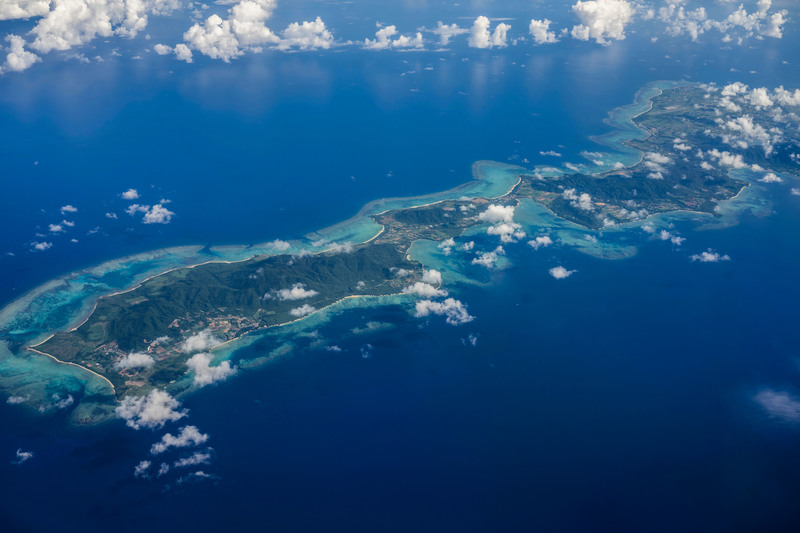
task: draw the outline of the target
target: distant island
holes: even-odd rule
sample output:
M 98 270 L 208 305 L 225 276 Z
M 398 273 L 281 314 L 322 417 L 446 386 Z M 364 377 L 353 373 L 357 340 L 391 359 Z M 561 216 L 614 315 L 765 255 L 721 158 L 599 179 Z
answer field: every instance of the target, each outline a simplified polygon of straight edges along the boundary
M 623 140 L 627 148 L 639 154 L 638 163 L 624 165 L 611 153 L 586 154 L 596 172 L 576 167 L 570 172 L 545 167 L 516 170 L 516 183 L 498 197 L 468 196 L 438 200 L 417 206 L 390 209 L 368 215 L 379 231 L 363 242 L 315 242 L 316 250 L 288 250 L 275 254 L 175 268 L 149 278 L 131 289 L 97 298 L 95 307 L 82 323 L 67 331 L 58 331 L 28 349 L 87 369 L 112 384 L 116 400 L 165 388 L 199 366 L 208 369 L 211 349 L 244 336 L 297 321 L 346 298 L 406 294 L 418 297 L 417 314 L 444 314 L 452 324 L 464 323 L 471 318 L 459 301 L 446 298 L 441 274 L 409 254 L 415 243 L 431 240 L 444 255 L 459 249 L 472 264 L 492 267 L 497 255 L 491 251 L 478 252 L 468 236 L 480 231 L 498 239 L 498 246 L 535 237 L 530 226 L 517 216 L 522 205 L 534 202 L 559 218 L 591 230 L 641 224 L 652 215 L 685 210 L 717 216 L 719 203 L 736 197 L 750 182 L 731 170 L 744 170 L 759 175 L 797 172 L 800 141 L 797 114 L 780 111 L 775 94 L 794 94 L 787 91 L 764 95 L 739 84 L 724 87 L 673 84 L 649 98 L 648 109 L 628 119 L 640 134 Z

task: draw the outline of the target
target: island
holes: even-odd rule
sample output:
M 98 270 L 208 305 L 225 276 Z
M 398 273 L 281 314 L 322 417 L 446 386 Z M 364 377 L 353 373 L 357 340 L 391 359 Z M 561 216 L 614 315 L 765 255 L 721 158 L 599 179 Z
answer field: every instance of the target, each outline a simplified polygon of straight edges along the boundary
M 734 84 L 723 87 L 694 84 L 670 84 L 644 99 L 646 109 L 625 119 L 634 133 L 612 151 L 586 154 L 590 165 L 565 165 L 566 170 L 546 166 L 515 170 L 515 183 L 499 196 L 459 196 L 368 214 L 369 223 L 380 229 L 363 242 L 317 240 L 304 249 L 257 255 L 236 261 L 213 261 L 177 268 L 147 278 L 130 289 L 100 296 L 81 323 L 49 335 L 44 341 L 23 346 L 29 351 L 82 367 L 109 382 L 116 400 L 166 388 L 192 371 L 192 357 L 246 336 L 299 321 L 345 299 L 405 293 L 426 302 L 441 302 L 447 295 L 442 286 L 442 275 L 409 253 L 416 243 L 431 242 L 445 255 L 458 248 L 469 268 L 492 267 L 491 248 L 475 249 L 476 234 L 500 247 L 529 238 L 538 230 L 516 217 L 520 206 L 532 202 L 570 224 L 589 232 L 637 227 L 654 215 L 679 211 L 719 216 L 719 205 L 736 197 L 748 185 L 776 173 L 798 174 L 800 143 L 800 92 L 777 89 L 771 91 Z M 5 328 L 0 337 L 10 344 L 19 341 Z M 623 149 L 639 159 L 625 165 Z M 599 146 L 615 146 L 608 138 L 597 138 Z

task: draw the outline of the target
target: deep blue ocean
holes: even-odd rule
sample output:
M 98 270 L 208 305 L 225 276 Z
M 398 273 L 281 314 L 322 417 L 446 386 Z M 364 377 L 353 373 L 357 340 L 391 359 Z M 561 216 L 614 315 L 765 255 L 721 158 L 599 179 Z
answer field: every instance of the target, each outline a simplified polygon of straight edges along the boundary
M 191 423 L 209 435 L 214 457 L 206 481 L 177 485 L 174 473 L 157 480 L 134 479 L 133 469 L 163 432 L 133 431 L 119 422 L 90 429 L 69 427 L 64 415 L 49 418 L 0 401 L 0 530 L 11 531 L 269 530 L 274 531 L 798 531 L 800 519 L 800 426 L 770 419 L 751 398 L 765 387 L 800 394 L 800 333 L 796 301 L 800 301 L 800 198 L 775 188 L 771 217 L 744 216 L 735 227 L 701 231 L 687 221 L 677 228 L 688 240 L 682 251 L 643 235 L 637 256 L 624 260 L 599 260 L 562 246 L 534 253 L 527 246 L 508 247 L 511 268 L 493 273 L 490 286 L 463 286 L 456 290 L 476 320 L 460 327 L 415 319 L 403 308 L 346 311 L 322 329 L 329 338 L 375 320 L 395 327 L 340 339 L 340 353 L 307 349 L 183 398 Z M 475 160 L 558 164 L 539 151 L 558 150 L 566 161 L 581 163 L 580 151 L 598 149 L 588 138 L 609 131 L 603 119 L 649 81 L 672 80 L 800 87 L 796 34 L 735 49 L 665 39 L 654 47 L 644 34 L 605 47 L 569 41 L 544 50 L 524 44 L 497 52 L 454 47 L 448 52 L 372 53 L 359 50 L 246 56 L 229 65 L 200 58 L 190 66 L 153 55 L 104 63 L 47 62 L 19 75 L 0 77 L 0 303 L 6 303 L 53 277 L 123 255 L 183 244 L 245 244 L 298 237 L 348 218 L 371 199 L 432 193 L 467 182 Z M 144 225 L 126 214 L 122 192 L 132 187 L 148 205 L 167 198 L 175 217 L 169 225 Z M 730 255 L 731 262 L 694 264 L 688 256 L 710 247 Z M 420 8 L 404 15 L 434 25 L 438 17 L 453 15 Z M 578 272 L 567 280 L 555 281 L 546 271 L 562 263 Z M 76 223 L 61 235 L 36 236 L 64 218 Z M 10 464 L 18 447 L 36 454 L 23 465 Z M 54 243 L 45 253 L 30 252 L 31 241 Z M 59 207 L 74 204 L 79 212 L 62 216 Z M 271 347 L 256 343 L 247 356 Z

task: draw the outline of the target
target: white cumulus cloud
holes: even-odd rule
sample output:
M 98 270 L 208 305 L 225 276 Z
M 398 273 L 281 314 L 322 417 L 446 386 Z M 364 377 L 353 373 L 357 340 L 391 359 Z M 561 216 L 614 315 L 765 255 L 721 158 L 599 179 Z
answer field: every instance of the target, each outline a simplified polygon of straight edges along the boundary
M 468 314 L 466 306 L 460 301 L 452 298 L 448 298 L 442 302 L 438 302 L 430 300 L 423 300 L 416 303 L 415 310 L 416 317 L 426 317 L 430 315 L 434 315 L 445 316 L 447 324 L 456 325 L 460 325 L 471 321 L 475 318 Z
M 756 394 L 753 399 L 760 406 L 772 417 L 781 421 L 793 423 L 800 422 L 800 401 L 788 393 L 783 391 L 778 391 L 771 389 L 764 389 Z
M 553 243 L 552 239 L 547 235 L 541 235 L 527 242 L 534 250 L 538 250 L 545 247 L 551 246 Z
M 299 318 L 310 314 L 316 311 L 315 307 L 308 304 L 304 304 L 304 305 L 291 309 L 290 312 L 291 315 Z
M 491 32 L 491 21 L 485 16 L 478 16 L 471 27 L 468 43 L 470 47 L 483 49 L 497 47 L 501 48 L 507 46 L 507 33 L 511 26 L 502 22 L 496 26 L 494 32 Z
M 305 21 L 301 23 L 295 22 L 290 24 L 281 34 L 282 37 L 278 44 L 278 49 L 283 50 L 293 48 L 297 48 L 302 50 L 323 49 L 329 49 L 334 43 L 334 37 L 320 17 L 316 17 L 315 21 Z
M 35 53 L 25 50 L 25 42 L 23 38 L 12 34 L 5 37 L 9 44 L 9 50 L 2 68 L 0 72 L 7 70 L 9 71 L 22 72 L 41 60 Z
M 170 433 L 165 434 L 160 441 L 151 446 L 150 453 L 154 455 L 160 454 L 173 447 L 182 448 L 192 446 L 198 446 L 207 442 L 209 436 L 200 432 L 196 426 L 188 425 L 179 430 L 178 435 L 175 436 Z
M 154 389 L 146 396 L 125 396 L 115 411 L 120 418 L 124 419 L 129 427 L 137 430 L 143 428 L 155 429 L 163 427 L 166 422 L 179 420 L 188 414 L 186 409 L 180 409 L 180 403 L 165 391 Z
M 190 370 L 194 372 L 193 384 L 200 387 L 222 381 L 233 375 L 238 371 L 237 367 L 231 367 L 230 361 L 224 361 L 216 366 L 210 366 L 212 356 L 208 353 L 198 353 L 191 357 L 186 363 Z
M 0 20 L 27 19 L 33 17 L 46 15 L 50 9 L 50 0 L 4 0 L 0 5 Z
M 424 44 L 423 38 L 421 33 L 417 32 L 414 38 L 399 34 L 396 26 L 391 25 L 379 29 L 375 34 L 375 40 L 365 39 L 364 44 L 364 48 L 378 50 L 393 48 L 422 48 Z M 398 38 L 391 39 L 396 36 Z
M 15 465 L 19 465 L 29 460 L 34 457 L 34 452 L 28 452 L 24 451 L 20 448 L 16 451 L 15 458 L 11 463 Z
M 189 353 L 206 351 L 222 343 L 217 339 L 209 329 L 200 331 L 196 334 L 189 337 L 181 344 L 181 350 L 185 353 Z
M 291 301 L 309 298 L 320 294 L 314 290 L 306 289 L 305 285 L 301 283 L 296 283 L 291 288 L 274 291 L 275 297 L 282 301 Z
M 577 270 L 569 270 L 562 266 L 557 266 L 549 270 L 549 274 L 554 278 L 559 280 L 564 279 L 572 275 Z
M 710 248 L 708 250 L 701 253 L 692 255 L 690 258 L 692 262 L 712 262 L 714 263 L 724 261 L 729 261 L 730 257 L 726 254 L 722 255 Z
M 633 4 L 625 0 L 593 0 L 579 1 L 571 7 L 579 19 L 581 24 L 573 27 L 571 34 L 574 39 L 587 40 L 593 39 L 600 44 L 606 44 L 608 39 L 617 40 L 625 39 L 625 26 L 632 20 L 635 10 Z
M 191 456 L 179 459 L 172 465 L 176 468 L 201 465 L 205 464 L 209 464 L 211 461 L 211 454 L 207 452 L 194 452 Z
M 468 29 L 461 28 L 456 24 L 454 23 L 450 25 L 444 24 L 439 20 L 436 28 L 429 31 L 439 36 L 441 46 L 447 46 L 451 39 L 456 36 L 469 33 Z
M 113 369 L 120 370 L 134 368 L 149 368 L 155 365 L 155 360 L 148 354 L 140 352 L 134 352 L 128 354 L 113 364 Z
M 559 41 L 555 33 L 549 30 L 551 22 L 549 19 L 540 20 L 532 19 L 529 25 L 529 31 L 534 39 L 534 43 L 538 45 L 543 44 L 555 43 Z

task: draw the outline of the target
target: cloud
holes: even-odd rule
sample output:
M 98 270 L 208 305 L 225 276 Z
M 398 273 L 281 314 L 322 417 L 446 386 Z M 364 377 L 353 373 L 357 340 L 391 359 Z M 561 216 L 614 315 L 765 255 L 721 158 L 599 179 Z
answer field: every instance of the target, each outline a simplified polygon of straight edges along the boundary
M 114 369 L 119 370 L 134 368 L 150 368 L 155 365 L 155 360 L 148 354 L 140 352 L 134 352 L 126 355 L 112 365 Z
M 495 267 L 498 259 L 498 254 L 495 252 L 484 252 L 479 254 L 479 256 L 473 259 L 471 263 L 473 264 L 482 266 L 490 269 Z
M 551 150 L 547 150 L 549 151 L 540 151 L 539 154 L 545 156 L 562 157 L 562 154 L 558 152 Z
M 562 266 L 557 266 L 549 270 L 549 274 L 554 278 L 559 280 L 564 279 L 572 275 L 577 270 L 568 270 Z
M 677 235 L 675 235 L 666 230 L 662 230 L 657 236 L 663 241 L 669 241 L 676 246 L 680 246 L 686 239 Z
M 288 242 L 277 239 L 276 240 L 266 243 L 266 246 L 274 249 L 280 251 L 284 251 L 288 250 L 291 246 Z
M 672 160 L 667 156 L 653 152 L 649 152 L 644 154 L 642 162 L 646 169 L 652 171 L 646 176 L 650 179 L 656 179 L 658 180 L 663 179 L 663 174 L 666 170 L 665 165 L 671 164 Z
M 783 86 L 779 86 L 779 87 L 775 89 L 774 97 L 777 102 L 782 105 L 787 106 L 800 106 L 800 89 L 795 89 L 794 92 L 789 91 L 785 90 Z
M 692 262 L 712 262 L 714 263 L 724 261 L 729 261 L 730 257 L 726 254 L 727 255 L 722 255 L 716 252 L 709 248 L 708 250 L 699 254 L 693 254 L 690 258 Z
M 555 43 L 559 41 L 554 32 L 549 31 L 551 21 L 547 19 L 541 20 L 532 19 L 529 25 L 529 31 L 534 39 L 534 43 L 538 45 L 543 44 Z
M 666 34 L 675 37 L 688 33 L 692 41 L 697 41 L 699 35 L 703 33 L 712 26 L 712 22 L 708 20 L 705 8 L 701 7 L 692 11 L 688 11 L 682 6 L 678 5 L 678 0 L 675 0 L 666 6 L 659 9 L 659 20 L 667 24 Z
M 521 230 L 521 225 L 513 222 L 515 207 L 490 204 L 485 211 L 478 215 L 478 220 L 495 224 L 487 229 L 488 235 L 496 235 L 500 236 L 501 242 L 507 243 L 516 241 L 525 237 L 525 233 Z
M 124 397 L 115 411 L 120 418 L 124 419 L 129 427 L 136 429 L 147 428 L 151 429 L 162 428 L 167 421 L 176 421 L 186 416 L 188 411 L 180 408 L 180 403 L 165 391 L 154 389 L 146 396 L 128 396 Z
M 527 242 L 534 250 L 538 250 L 541 248 L 547 247 L 553 244 L 552 240 L 548 235 L 539 236 Z
M 196 452 L 188 457 L 179 459 L 172 465 L 176 468 L 209 464 L 211 461 L 211 454 L 206 452 Z
M 29 400 L 29 396 L 25 396 L 13 395 L 7 399 L 7 404 L 12 405 L 20 404 L 25 402 Z
M 448 238 L 439 243 L 437 247 L 443 251 L 444 255 L 449 255 L 451 252 L 453 247 L 455 247 L 455 242 L 453 238 Z
M 34 251 L 44 251 L 49 249 L 53 246 L 52 243 L 48 242 L 33 242 L 32 241 L 31 246 Z
M 143 224 L 166 224 L 170 222 L 175 213 L 164 207 L 162 203 L 167 203 L 166 199 L 161 202 L 153 206 L 136 204 L 132 204 L 126 208 L 125 212 L 133 217 L 137 213 L 143 213 Z
M 511 26 L 507 24 L 503 23 L 498 24 L 492 34 L 490 31 L 491 21 L 485 16 L 478 16 L 474 22 L 470 32 L 468 43 L 470 47 L 482 49 L 497 47 L 501 48 L 507 46 L 507 33 Z
M 138 204 L 132 204 L 126 208 L 125 211 L 128 215 L 133 216 L 139 212 L 146 212 L 150 207 Z
M 184 61 L 188 63 L 193 63 L 193 55 L 191 50 L 185 43 L 180 43 L 175 46 L 174 51 L 176 56 L 178 60 Z
M 0 20 L 27 19 L 33 17 L 37 17 L 45 15 L 49 12 L 50 4 L 50 0 L 4 0 L 0 5 Z
M 680 138 L 677 138 L 673 140 L 673 148 L 679 151 L 689 151 L 693 148 L 684 142 L 684 139 Z
M 459 27 L 454 23 L 450 25 L 443 24 L 441 21 L 437 21 L 437 28 L 429 31 L 439 36 L 441 46 L 447 46 L 453 37 L 464 34 L 469 33 L 469 30 Z
M 512 222 L 515 210 L 515 206 L 505 206 L 492 204 L 487 207 L 486 211 L 482 212 L 478 217 L 479 220 L 491 223 L 505 222 L 507 223 Z
M 34 452 L 26 452 L 21 450 L 23 449 L 19 448 L 16 452 L 16 459 L 10 462 L 12 463 L 10 464 L 19 465 L 29 460 L 34 457 Z
M 475 318 L 468 313 L 466 307 L 461 301 L 452 298 L 448 298 L 442 302 L 427 300 L 417 301 L 415 308 L 415 316 L 420 317 L 425 317 L 433 315 L 445 316 L 447 324 L 456 325 L 460 325 L 471 321 Z
M 185 353 L 199 352 L 206 351 L 222 343 L 221 341 L 214 336 L 210 329 L 205 329 L 189 337 L 181 344 L 180 349 Z
M 65 205 L 60 208 L 60 212 L 63 214 L 70 213 L 74 213 L 79 212 L 77 208 L 69 204 Z
M 781 136 L 775 128 L 770 129 L 775 135 L 771 134 L 765 128 L 758 124 L 754 123 L 753 119 L 748 114 L 723 123 L 723 129 L 733 132 L 735 135 L 722 135 L 723 142 L 745 149 L 752 143 L 761 145 L 764 149 L 765 155 L 769 156 L 773 151 L 775 144 L 780 141 Z
M 148 470 L 151 465 L 151 461 L 144 460 L 139 462 L 136 466 L 134 470 L 134 476 L 138 478 L 148 477 Z
M 334 38 L 320 17 L 316 17 L 314 21 L 305 21 L 301 23 L 293 22 L 282 33 L 282 38 L 278 45 L 278 50 L 284 50 L 292 48 L 297 48 L 302 50 L 323 49 L 329 49 L 334 43 Z
M 790 194 L 796 196 L 800 196 L 800 188 L 792 188 L 790 192 Z
M 209 436 L 200 432 L 196 426 L 188 425 L 179 429 L 178 435 L 174 436 L 170 433 L 166 433 L 159 442 L 153 444 L 150 450 L 150 454 L 157 455 L 163 453 L 171 448 L 183 448 L 193 446 L 198 446 L 207 442 Z
M 238 367 L 231 367 L 230 361 L 223 361 L 217 366 L 210 366 L 212 356 L 208 353 L 198 353 L 191 357 L 186 363 L 189 368 L 194 372 L 193 385 L 200 387 L 222 381 L 233 375 L 238 371 Z
M 170 222 L 175 213 L 169 210 L 159 203 L 151 207 L 149 210 L 144 213 L 143 222 L 145 224 L 166 224 Z
M 764 37 L 781 38 L 783 26 L 786 22 L 787 11 L 783 10 L 770 12 L 772 0 L 758 0 L 756 11 L 750 13 L 740 4 L 737 9 L 731 12 L 723 20 L 716 20 L 709 18 L 705 8 L 701 7 L 691 11 L 684 8 L 682 0 L 669 0 L 668 5 L 659 9 L 659 20 L 667 24 L 666 33 L 672 37 L 688 34 L 692 41 L 697 41 L 699 36 L 712 29 L 716 29 L 724 35 L 722 42 L 733 42 L 732 31 L 739 34 L 738 41 L 740 45 L 744 39 L 755 36 L 759 38 Z
M 730 167 L 736 169 L 748 167 L 744 162 L 742 155 L 738 154 L 733 154 L 727 151 L 720 151 L 716 148 L 707 152 L 709 156 L 718 161 L 723 166 Z
M 434 269 L 430 269 L 423 272 L 422 281 L 434 285 L 442 285 L 442 276 L 440 271 Z
M 264 296 L 268 298 L 275 297 L 282 301 L 291 301 L 309 298 L 319 294 L 318 291 L 306 289 L 304 284 L 300 283 L 296 283 L 290 289 L 282 289 L 269 293 Z
M 594 211 L 594 206 L 591 197 L 588 193 L 577 194 L 575 188 L 563 190 L 562 197 L 567 200 L 568 200 L 573 207 L 586 211 Z
M 521 230 L 521 225 L 517 223 L 501 223 L 487 228 L 487 234 L 492 235 L 496 235 L 500 237 L 501 242 L 506 243 L 512 243 L 524 238 L 527 234 Z
M 9 43 L 9 50 L 2 68 L 0 68 L 0 72 L 7 71 L 22 72 L 41 60 L 35 53 L 25 50 L 25 42 L 23 38 L 16 35 L 10 34 L 5 38 Z
M 197 23 L 184 33 L 183 38 L 189 47 L 202 53 L 214 59 L 220 59 L 226 63 L 244 53 L 239 49 L 239 43 L 231 28 L 230 21 L 222 19 L 219 15 L 213 14 L 207 18 L 203 26 Z M 259 26 L 258 22 L 251 20 L 247 22 L 242 20 L 239 27 L 243 27 L 246 22 L 247 27 L 255 29 Z M 263 42 L 267 42 L 272 34 L 263 24 L 264 16 L 260 25 L 265 35 Z M 249 10 L 258 9 L 257 3 L 249 2 L 242 2 L 242 6 Z M 254 38 L 256 31 L 249 31 L 249 35 Z M 273 36 L 273 42 L 278 38 Z
M 765 176 L 758 180 L 759 181 L 765 183 L 782 183 L 782 178 L 778 176 L 774 173 L 767 173 Z
M 304 304 L 304 305 L 291 309 L 290 312 L 291 315 L 297 317 L 302 317 L 310 314 L 316 311 L 315 307 L 308 304 Z
M 177 481 L 178 484 L 181 485 L 188 482 L 198 482 L 207 479 L 215 479 L 215 477 L 202 471 L 197 471 L 188 475 L 180 477 Z
M 260 52 L 263 45 L 275 45 L 283 49 L 294 47 L 304 48 L 329 47 L 334 41 L 321 19 L 317 18 L 316 21 L 290 24 L 283 33 L 283 40 L 269 29 L 265 24 L 277 4 L 277 0 L 244 0 L 234 5 L 228 12 L 228 18 L 224 19 L 216 14 L 209 16 L 203 25 L 196 23 L 184 33 L 183 38 L 188 47 L 179 50 L 176 45 L 177 57 L 191 63 L 191 54 L 189 48 L 196 50 L 212 58 L 227 62 L 243 54 L 245 50 Z
M 793 423 L 800 422 L 800 401 L 788 393 L 771 389 L 764 389 L 756 394 L 753 399 L 760 406 L 765 410 L 770 417 L 785 422 Z
M 745 30 L 747 37 L 754 35 L 759 35 L 774 38 L 782 38 L 782 28 L 786 21 L 787 11 L 783 10 L 771 13 L 768 12 L 772 6 L 772 0 L 759 0 L 757 4 L 757 10 L 749 14 L 741 3 L 738 8 L 722 21 L 716 22 L 713 24 L 719 31 L 726 32 L 732 29 L 740 28 Z
M 68 394 L 64 399 L 58 393 L 52 395 L 53 406 L 59 409 L 65 409 L 70 406 L 74 403 L 74 399 L 72 395 Z
M 403 289 L 403 293 L 410 294 L 415 294 L 421 296 L 430 298 L 435 297 L 446 296 L 448 292 L 436 287 L 442 285 L 442 277 L 440 272 L 434 269 L 423 271 L 422 279 Z
M 49 224 L 48 229 L 49 233 L 59 233 L 64 231 L 62 225 L 56 224 Z
M 761 87 L 763 88 L 754 88 L 747 98 L 751 105 L 759 109 L 773 106 L 773 101 L 769 96 L 768 89 Z
M 136 189 L 131 188 L 121 194 L 122 198 L 128 200 L 133 200 L 138 199 L 140 195 Z
M 415 37 L 411 38 L 407 36 L 398 34 L 396 26 L 392 25 L 379 29 L 375 34 L 376 40 L 365 39 L 363 47 L 367 49 L 379 50 L 393 48 L 421 48 L 424 46 L 421 32 L 416 33 Z M 390 39 L 396 35 L 399 35 L 395 40 Z
M 83 45 L 99 37 L 109 37 L 116 35 L 132 38 L 147 27 L 147 13 L 165 14 L 178 6 L 178 2 L 173 0 L 57 0 L 51 4 L 51 9 L 44 14 L 40 8 L 39 14 L 43 16 L 30 33 L 35 36 L 32 47 L 40 52 L 45 53 L 55 50 L 67 50 L 73 47 Z
M 579 19 L 581 24 L 573 27 L 571 34 L 573 38 L 581 40 L 595 39 L 599 44 L 608 44 L 607 39 L 618 40 L 625 39 L 624 28 L 632 19 L 635 10 L 632 4 L 626 0 L 595 0 L 579 1 L 571 7 Z
M 404 288 L 402 292 L 408 294 L 414 294 L 428 298 L 435 297 L 446 296 L 447 292 L 441 289 L 438 289 L 431 284 L 418 281 L 411 285 Z

